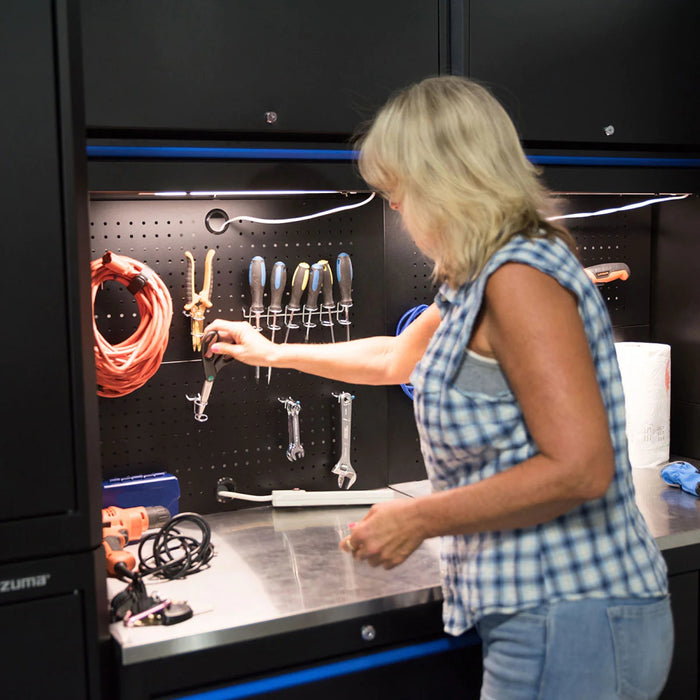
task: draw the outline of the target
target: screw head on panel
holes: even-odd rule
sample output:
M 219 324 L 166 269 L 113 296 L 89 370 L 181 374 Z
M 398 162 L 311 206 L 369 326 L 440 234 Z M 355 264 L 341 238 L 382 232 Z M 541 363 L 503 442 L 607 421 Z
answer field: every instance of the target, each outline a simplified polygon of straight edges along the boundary
M 615 129 L 613 125 L 608 125 L 603 128 L 603 130 L 606 136 L 611 136 L 615 133 Z
M 266 111 L 264 117 L 265 115 L 265 121 L 269 124 L 273 124 L 277 121 L 278 117 L 277 113 L 273 111 Z
M 373 641 L 376 637 L 376 631 L 373 625 L 368 624 L 361 627 L 361 636 L 364 641 Z

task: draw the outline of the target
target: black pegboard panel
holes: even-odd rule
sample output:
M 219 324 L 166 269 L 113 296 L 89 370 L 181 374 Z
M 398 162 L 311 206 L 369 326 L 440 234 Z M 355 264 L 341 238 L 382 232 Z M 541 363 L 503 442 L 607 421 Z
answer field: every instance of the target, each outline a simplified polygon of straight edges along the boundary
M 288 268 L 287 302 L 292 273 L 298 263 L 329 259 L 334 268 L 338 252 L 348 252 L 354 265 L 353 306 L 350 312 L 352 337 L 384 333 L 383 211 L 379 200 L 361 208 L 303 222 L 288 224 L 233 223 L 224 234 L 214 235 L 205 228 L 205 215 L 213 208 L 223 208 L 230 217 L 291 218 L 360 201 L 361 195 L 350 200 L 340 195 L 216 200 L 93 200 L 90 205 L 93 260 L 108 250 L 148 264 L 165 282 L 173 299 L 174 312 L 169 342 L 160 370 L 141 388 L 122 398 L 99 400 L 103 472 L 105 479 L 164 470 L 175 474 L 181 483 L 181 509 L 208 512 L 247 505 L 241 502 L 220 506 L 215 499 L 216 480 L 226 476 L 241 493 L 266 494 L 275 489 L 337 490 L 337 477 L 330 472 L 340 455 L 340 406 L 333 394 L 347 390 L 355 396 L 352 406 L 352 463 L 358 475 L 354 489 L 376 488 L 387 485 L 386 388 L 350 386 L 288 370 L 273 370 L 269 387 L 264 367 L 258 385 L 252 368 L 236 363 L 229 364 L 218 374 L 206 411 L 210 420 L 200 424 L 193 419 L 193 405 L 185 397 L 200 392 L 204 378 L 199 354 L 192 350 L 189 319 L 181 313 L 185 303 L 186 249 L 196 260 L 196 289 L 202 288 L 204 258 L 209 248 L 215 248 L 213 304 L 206 321 L 219 317 L 239 321 L 250 304 L 247 269 L 254 254 L 265 258 L 268 278 L 274 261 L 283 260 Z M 114 344 L 128 337 L 139 323 L 134 297 L 115 281 L 98 292 L 95 304 L 96 324 L 107 340 Z M 288 440 L 286 411 L 279 399 L 289 397 L 301 401 L 301 438 L 306 456 L 291 463 L 285 456 Z M 329 342 L 330 332 L 320 325 L 309 333 L 311 342 Z M 303 341 L 302 330 L 291 331 L 289 342 Z M 345 328 L 335 326 L 337 341 L 345 337 Z M 269 283 L 263 301 L 269 305 Z
M 403 314 L 421 304 L 432 304 L 437 288 L 431 278 L 433 263 L 418 250 L 403 226 L 400 215 L 385 204 L 385 237 L 386 275 L 390 281 L 386 295 L 387 313 L 387 332 L 393 335 Z M 426 475 L 413 410 L 413 403 L 399 387 L 388 387 L 387 394 L 389 417 L 389 482 L 394 483 L 425 479 Z
M 104 477 L 108 478 L 166 470 L 179 477 L 182 491 L 181 508 L 207 513 L 234 505 L 219 506 L 213 497 L 217 479 L 229 477 L 239 491 L 261 494 L 276 488 L 336 489 L 331 469 L 339 457 L 340 408 L 333 394 L 345 390 L 354 394 L 352 463 L 359 473 L 355 488 L 372 488 L 426 477 L 413 416 L 413 404 L 398 387 L 352 387 L 288 370 L 273 370 L 271 386 L 266 386 L 264 368 L 257 386 L 251 368 L 232 363 L 218 375 L 207 410 L 209 422 L 197 424 L 185 395 L 200 392 L 203 379 L 200 357 L 192 351 L 188 320 L 181 312 L 185 299 L 185 250 L 191 250 L 196 260 L 198 289 L 202 282 L 204 258 L 209 247 L 215 249 L 213 307 L 206 320 L 218 317 L 239 320 L 250 303 L 246 272 L 252 255 L 264 256 L 268 273 L 277 258 L 287 263 L 289 281 L 297 263 L 325 258 L 333 264 L 339 251 L 351 254 L 355 273 L 351 314 L 353 338 L 393 332 L 402 314 L 414 306 L 431 303 L 436 290 L 431 278 L 432 263 L 417 250 L 402 226 L 399 216 L 378 200 L 363 208 L 311 221 L 287 225 L 237 223 L 219 236 L 206 231 L 203 217 L 213 208 L 222 208 L 232 217 L 243 214 L 265 218 L 288 218 L 348 203 L 342 196 L 286 197 L 207 201 L 183 200 L 97 200 L 90 203 L 93 257 L 108 249 L 149 264 L 171 290 L 175 311 L 168 346 L 161 369 L 144 387 L 123 398 L 99 400 Z M 651 233 L 651 209 L 645 208 L 598 217 L 568 220 L 584 265 L 621 261 L 631 266 L 631 279 L 600 286 L 615 328 L 648 327 Z M 135 330 L 139 318 L 133 297 L 118 283 L 109 283 L 98 293 L 95 307 L 98 327 L 110 342 L 122 340 Z M 289 396 L 301 402 L 301 437 L 307 455 L 296 463 L 286 460 L 287 415 L 279 399 Z M 639 197 L 582 195 L 566 197 L 565 212 L 594 211 L 639 201 Z M 329 342 L 329 331 L 320 326 L 311 331 L 310 341 Z M 292 331 L 290 342 L 303 340 L 302 331 Z M 343 337 L 343 329 L 336 327 L 337 338 Z
M 649 328 L 650 320 L 651 248 L 651 207 L 643 207 L 589 218 L 575 218 L 566 220 L 568 227 L 576 240 L 581 260 L 585 267 L 608 262 L 622 262 L 628 264 L 631 274 L 627 281 L 616 280 L 598 287 L 605 301 L 614 328 L 642 327 Z M 564 209 L 566 213 L 598 211 L 620 207 L 642 201 L 647 198 L 618 195 L 579 195 L 565 198 Z

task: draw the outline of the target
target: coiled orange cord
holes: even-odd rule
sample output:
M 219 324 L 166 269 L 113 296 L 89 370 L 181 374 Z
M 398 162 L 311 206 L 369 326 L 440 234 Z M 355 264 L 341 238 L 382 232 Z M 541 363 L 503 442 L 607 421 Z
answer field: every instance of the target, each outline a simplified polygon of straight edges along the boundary
M 156 273 L 145 265 L 128 257 L 117 255 L 108 251 L 102 258 L 92 261 L 92 302 L 95 343 L 94 348 L 98 395 L 104 397 L 118 397 L 123 396 L 143 386 L 158 370 L 169 339 L 169 330 L 172 317 L 172 300 L 168 289 Z M 114 346 L 108 343 L 99 331 L 94 320 L 94 305 L 97 291 L 104 282 L 110 280 L 119 281 L 133 293 L 140 313 L 140 322 L 138 328 L 129 338 Z

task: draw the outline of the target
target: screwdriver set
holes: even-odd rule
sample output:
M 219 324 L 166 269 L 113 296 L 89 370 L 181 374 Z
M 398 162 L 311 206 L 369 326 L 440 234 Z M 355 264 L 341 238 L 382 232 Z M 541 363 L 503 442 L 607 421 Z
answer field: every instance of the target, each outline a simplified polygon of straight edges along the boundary
M 290 331 L 304 328 L 304 342 L 309 342 L 310 331 L 318 325 L 328 328 L 330 342 L 336 342 L 335 325 L 344 326 L 346 331 L 340 339 L 350 341 L 350 309 L 353 305 L 352 296 L 353 269 L 350 254 L 340 251 L 336 261 L 336 281 L 340 294 L 338 304 L 334 300 L 334 279 L 330 261 L 322 259 L 310 266 L 306 261 L 300 262 L 293 271 L 288 302 L 282 307 L 287 277 L 287 264 L 279 259 L 274 263 L 270 277 L 270 302 L 266 308 L 263 303 L 267 277 L 264 257 L 256 256 L 250 262 L 249 277 L 251 304 L 248 309 L 243 308 L 243 317 L 262 332 L 265 328 L 271 332 L 271 339 L 274 343 L 276 332 L 282 330 L 281 321 L 285 331 L 283 344 L 290 340 Z M 271 369 L 268 369 L 267 380 L 270 384 Z M 256 380 L 259 380 L 259 368 L 256 368 Z

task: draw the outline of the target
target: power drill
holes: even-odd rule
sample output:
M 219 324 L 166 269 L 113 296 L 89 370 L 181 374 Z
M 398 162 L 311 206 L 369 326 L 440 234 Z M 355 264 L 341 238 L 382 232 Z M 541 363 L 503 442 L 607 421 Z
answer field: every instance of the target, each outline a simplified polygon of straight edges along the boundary
M 130 571 L 135 570 L 136 562 L 134 555 L 123 548 L 130 542 L 140 540 L 144 532 L 164 525 L 171 517 L 168 509 L 162 506 L 121 508 L 112 506 L 102 510 L 103 539 L 102 543 L 105 550 L 108 575 L 115 577 L 121 576 L 115 569 L 116 564 L 121 564 L 120 568 L 125 567 Z

